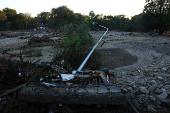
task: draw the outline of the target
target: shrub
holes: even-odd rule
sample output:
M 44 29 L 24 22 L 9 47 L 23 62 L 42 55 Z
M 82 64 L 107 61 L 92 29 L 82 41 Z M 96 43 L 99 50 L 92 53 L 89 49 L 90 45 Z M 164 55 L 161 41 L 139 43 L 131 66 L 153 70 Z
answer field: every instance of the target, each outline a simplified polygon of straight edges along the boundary
M 88 33 L 89 29 L 89 28 L 86 24 L 82 22 L 81 24 L 72 24 L 72 23 L 67 25 L 63 27 L 63 33 L 65 36 L 62 42 L 60 42 L 59 47 L 62 48 L 63 48 L 63 57 L 65 61 L 65 65 L 67 69 L 71 67 L 71 68 L 76 69 L 79 67 L 86 57 L 91 50 L 93 46 L 95 43 L 93 37 Z M 94 51 L 92 55 L 88 61 L 85 66 L 85 68 L 92 69 L 97 69 L 101 68 L 102 64 L 102 59 L 104 58 L 102 54 L 98 51 Z

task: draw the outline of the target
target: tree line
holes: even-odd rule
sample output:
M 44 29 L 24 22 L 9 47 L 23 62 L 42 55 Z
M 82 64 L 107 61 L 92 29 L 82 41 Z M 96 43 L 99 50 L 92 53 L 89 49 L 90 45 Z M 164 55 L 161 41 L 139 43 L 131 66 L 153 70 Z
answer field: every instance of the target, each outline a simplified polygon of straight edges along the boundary
M 78 25 L 84 23 L 82 24 L 87 24 L 90 29 L 93 30 L 103 30 L 97 26 L 93 26 L 92 23 L 94 21 L 99 23 L 100 24 L 109 28 L 109 30 L 128 31 L 138 31 L 147 32 L 155 30 L 161 34 L 165 31 L 168 31 L 170 28 L 170 1 L 168 0 L 144 0 L 146 1 L 146 5 L 144 7 L 144 11 L 139 14 L 132 17 L 130 18 L 132 19 L 126 18 L 126 15 L 118 15 L 114 16 L 110 15 L 96 14 L 93 11 L 89 12 L 89 15 L 83 15 L 80 13 L 75 13 L 70 9 L 66 6 L 61 6 L 56 8 L 52 8 L 50 12 L 42 12 L 37 15 L 38 16 L 33 18 L 30 14 L 23 14 L 21 13 L 17 14 L 16 10 L 8 8 L 3 9 L 2 12 L 0 9 L 0 28 L 1 30 L 12 29 L 29 29 L 36 28 L 40 25 L 42 25 L 49 28 L 59 29 L 63 29 L 63 25 L 64 26 L 70 23 Z
M 38 24 L 37 26 L 37 21 L 34 17 L 33 19 L 30 14 L 26 13 L 25 14 L 21 13 L 17 14 L 17 11 L 13 9 L 7 8 L 2 9 L 4 10 L 0 10 L 0 30 L 7 30 L 12 29 L 16 30 L 21 29 L 28 29 L 37 28 Z

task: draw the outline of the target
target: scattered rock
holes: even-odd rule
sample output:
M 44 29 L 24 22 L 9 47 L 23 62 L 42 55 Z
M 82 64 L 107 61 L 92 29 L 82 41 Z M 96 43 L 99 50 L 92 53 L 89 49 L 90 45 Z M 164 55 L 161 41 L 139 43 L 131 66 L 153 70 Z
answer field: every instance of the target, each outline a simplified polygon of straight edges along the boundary
M 158 94 L 161 94 L 163 91 L 160 89 L 158 88 L 154 91 Z
M 156 101 L 156 98 L 152 96 L 149 96 L 149 99 L 152 101 Z
M 165 88 L 167 92 L 168 95 L 170 95 L 170 85 L 166 85 Z
M 151 80 L 150 83 L 153 84 L 158 84 L 155 80 Z
M 132 87 L 127 87 L 126 89 L 130 91 L 134 90 L 133 89 Z
M 129 91 L 125 88 L 122 88 L 121 91 L 123 94 L 127 93 Z
M 156 78 L 159 80 L 163 80 L 163 77 L 159 76 Z
M 150 112 L 157 112 L 157 111 L 154 107 L 150 106 L 147 106 L 147 110 Z
M 168 95 L 165 90 L 161 93 L 161 94 L 157 96 L 158 98 L 158 99 L 162 100 L 166 99 Z
M 155 91 L 156 87 L 159 85 L 157 84 L 153 84 L 148 88 L 149 92 L 151 92 Z
M 141 87 L 139 88 L 140 92 L 146 94 L 150 92 L 145 88 L 147 87 Z
M 123 72 L 122 71 L 122 75 L 125 75 L 127 73 Z
M 136 90 L 134 92 L 135 95 L 140 95 L 141 94 L 140 91 Z

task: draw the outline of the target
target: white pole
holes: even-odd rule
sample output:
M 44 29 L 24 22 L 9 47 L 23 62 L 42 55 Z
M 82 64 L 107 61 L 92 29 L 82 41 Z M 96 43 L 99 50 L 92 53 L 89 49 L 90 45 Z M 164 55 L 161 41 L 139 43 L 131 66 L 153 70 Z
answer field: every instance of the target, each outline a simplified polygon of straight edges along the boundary
M 81 70 L 84 66 L 91 55 L 95 49 L 102 39 L 107 32 L 108 30 L 109 29 L 105 27 L 98 24 L 99 23 L 93 22 L 93 26 L 95 24 L 97 24 L 102 27 L 106 29 L 106 31 L 105 32 L 96 44 L 93 48 L 85 59 L 80 66 L 77 71 L 81 71 Z

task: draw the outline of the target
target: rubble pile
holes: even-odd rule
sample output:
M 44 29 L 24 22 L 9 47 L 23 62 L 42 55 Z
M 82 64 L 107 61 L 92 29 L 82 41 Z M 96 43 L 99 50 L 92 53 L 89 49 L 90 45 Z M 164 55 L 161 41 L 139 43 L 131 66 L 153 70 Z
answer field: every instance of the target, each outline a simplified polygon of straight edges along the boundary
M 43 42 L 53 42 L 52 38 L 51 40 L 49 36 L 45 35 L 42 37 L 34 36 L 30 38 L 30 39 L 28 43 L 29 45 L 34 44 L 40 43 Z
M 159 58 L 155 58 L 151 64 L 142 68 L 134 68 L 128 69 L 130 68 L 125 68 L 124 67 L 123 72 L 115 72 L 117 83 L 118 84 L 122 85 L 122 93 L 131 95 L 132 101 L 133 101 L 133 105 L 140 111 L 149 112 L 157 112 L 162 109 L 164 109 L 160 106 L 164 105 L 168 108 L 170 104 L 170 62 Z

